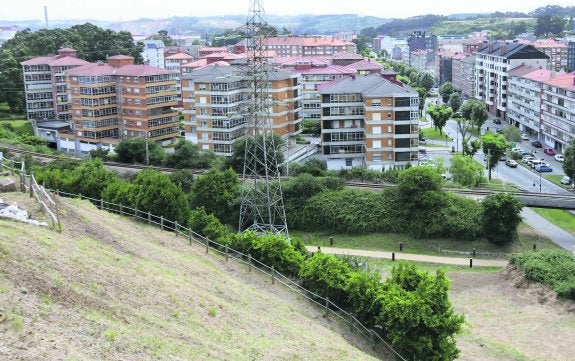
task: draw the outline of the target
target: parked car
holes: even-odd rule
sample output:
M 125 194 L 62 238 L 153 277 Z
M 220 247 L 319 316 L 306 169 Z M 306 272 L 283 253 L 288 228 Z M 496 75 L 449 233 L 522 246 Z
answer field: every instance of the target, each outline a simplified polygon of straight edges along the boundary
M 502 129 L 500 128 L 496 128 L 496 133 L 501 134 L 502 134 Z
M 571 183 L 571 181 L 570 177 L 566 176 L 563 176 L 563 177 L 560 182 L 562 184 L 567 185 Z
M 535 155 L 531 153 L 522 153 L 521 155 L 522 159 L 527 158 L 535 158 Z
M 523 158 L 523 162 L 530 166 L 531 166 L 532 162 L 537 159 L 534 157 L 525 157 L 527 158 Z
M 538 172 L 552 172 L 553 170 L 552 168 L 544 164 L 540 164 L 535 166 L 535 170 Z
M 499 160 L 499 161 L 503 161 L 504 162 L 508 160 L 509 159 L 508 157 L 504 155 L 505 156 L 502 156 Z
M 496 124 L 501 124 L 501 120 L 496 118 L 497 119 L 493 119 L 493 123 Z
M 426 138 L 422 136 L 419 137 L 419 142 L 421 142 L 425 143 L 427 139 L 428 138 Z
M 557 160 L 559 162 L 563 162 L 564 160 L 564 155 L 560 154 L 556 154 L 554 157 L 556 161 Z
M 531 142 L 532 146 L 537 147 L 535 148 L 540 148 L 542 147 L 542 143 L 538 140 L 534 140 L 536 141 Z
M 522 148 L 518 147 L 515 148 L 514 149 L 513 147 L 512 152 L 519 154 L 520 154 L 525 151 Z
M 426 155 L 427 153 L 425 148 L 419 148 L 418 153 L 418 154 L 422 155 L 420 154 Z
M 529 164 L 530 164 L 531 168 L 535 168 L 538 165 L 547 165 L 543 159 L 534 159 L 532 160 L 531 160 Z
M 505 161 L 505 163 L 508 167 L 515 168 L 519 165 L 518 164 L 515 160 L 511 159 L 509 159 Z
M 527 134 L 523 133 L 521 135 L 521 139 L 524 140 L 529 140 L 529 138 Z
M 545 154 L 550 155 L 555 155 L 555 153 L 553 149 L 551 148 L 545 148 L 544 151 Z

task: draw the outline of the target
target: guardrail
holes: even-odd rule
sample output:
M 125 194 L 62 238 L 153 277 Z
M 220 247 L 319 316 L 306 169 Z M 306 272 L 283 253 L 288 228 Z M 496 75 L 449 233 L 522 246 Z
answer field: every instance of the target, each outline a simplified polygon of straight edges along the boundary
M 272 284 L 278 283 L 295 292 L 315 304 L 325 309 L 325 316 L 330 314 L 349 324 L 350 330 L 354 330 L 371 342 L 374 348 L 378 343 L 384 347 L 386 351 L 394 355 L 396 359 L 406 361 L 378 332 L 365 326 L 353 315 L 329 300 L 329 297 L 323 297 L 303 287 L 292 279 L 275 270 L 273 266 L 269 266 L 255 259 L 249 254 L 245 254 L 220 243 L 209 239 L 180 224 L 176 221 L 167 220 L 162 216 L 157 216 L 139 209 L 125 206 L 98 199 L 85 197 L 80 194 L 67 193 L 56 190 L 56 196 L 75 197 L 89 201 L 100 209 L 119 214 L 123 216 L 130 216 L 145 222 L 150 225 L 160 226 L 161 230 L 174 232 L 176 236 L 188 239 L 190 245 L 196 243 L 204 248 L 206 254 L 212 251 L 228 260 L 232 259 L 247 266 L 249 271 L 255 270 L 268 276 Z

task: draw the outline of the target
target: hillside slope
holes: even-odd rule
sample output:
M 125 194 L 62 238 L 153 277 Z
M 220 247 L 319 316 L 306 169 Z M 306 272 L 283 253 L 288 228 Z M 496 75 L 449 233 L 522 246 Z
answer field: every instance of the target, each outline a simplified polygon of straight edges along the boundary
M 0 359 L 17 360 L 45 359 L 56 360 L 86 359 L 131 360 L 159 359 L 180 360 L 367 360 L 376 358 L 360 350 L 370 350 L 369 345 L 332 319 L 324 318 L 322 311 L 281 286 L 271 284 L 268 279 L 234 262 L 207 255 L 201 247 L 188 245 L 186 240 L 143 224 L 98 210 L 86 201 L 62 199 L 63 231 L 59 233 L 53 230 L 0 219 Z M 23 193 L 0 194 L 5 201 L 16 202 L 40 219 L 39 207 Z

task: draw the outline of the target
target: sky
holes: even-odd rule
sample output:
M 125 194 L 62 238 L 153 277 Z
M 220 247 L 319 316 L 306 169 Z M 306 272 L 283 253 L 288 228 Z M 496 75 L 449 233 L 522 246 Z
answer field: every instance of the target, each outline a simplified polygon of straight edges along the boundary
M 121 21 L 143 18 L 162 18 L 174 16 L 208 16 L 236 14 L 247 14 L 250 0 L 212 0 L 208 1 L 188 0 L 169 0 L 165 1 L 151 0 L 13 0 L 0 11 L 0 20 L 44 20 L 44 6 L 47 6 L 49 19 L 85 19 Z M 378 0 L 262 0 L 266 14 L 281 15 L 322 14 L 357 14 L 361 16 L 371 15 L 386 18 L 403 18 L 411 16 L 428 14 L 447 15 L 455 13 L 469 13 L 478 12 L 485 13 L 499 11 L 512 11 L 529 12 L 536 8 L 550 4 L 564 6 L 575 6 L 574 0 L 412 0 L 408 3 Z

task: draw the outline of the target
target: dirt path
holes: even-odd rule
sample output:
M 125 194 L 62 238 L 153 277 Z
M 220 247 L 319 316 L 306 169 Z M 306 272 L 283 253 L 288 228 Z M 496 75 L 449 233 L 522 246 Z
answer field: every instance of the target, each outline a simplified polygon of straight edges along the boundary
M 471 259 L 467 258 L 460 258 L 436 256 L 405 253 L 396 252 L 395 255 L 395 260 L 404 260 L 453 265 L 469 265 Z M 392 259 L 392 252 L 375 251 L 328 247 L 321 247 L 321 251 L 328 254 L 332 254 L 358 256 L 382 259 Z M 482 267 L 504 267 L 508 264 L 508 260 L 494 259 L 473 259 L 473 266 Z M 311 246 L 306 246 L 307 250 L 311 252 L 317 251 L 319 247 Z

